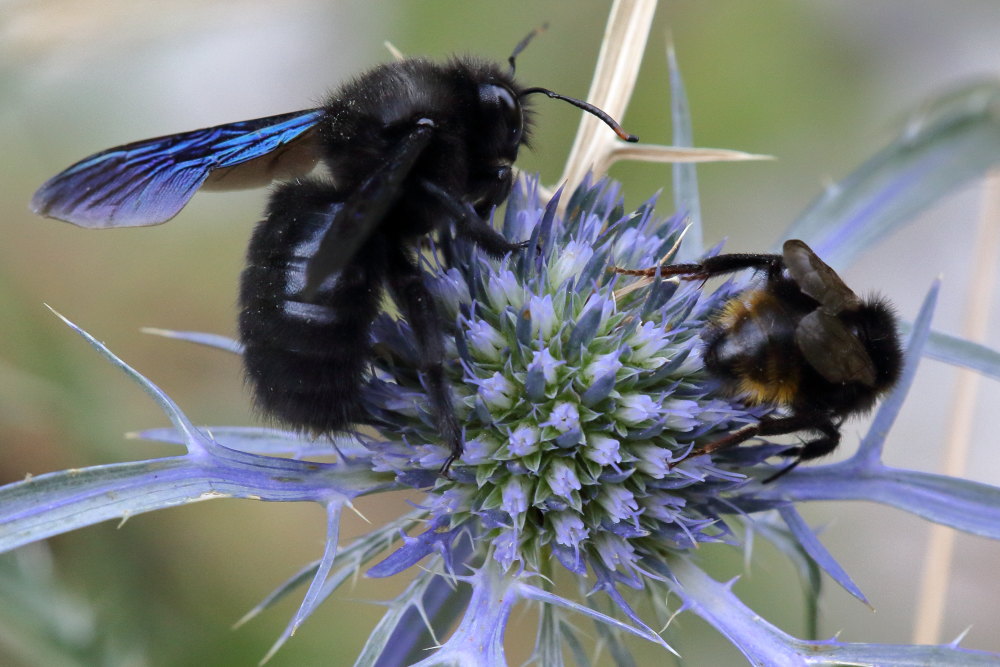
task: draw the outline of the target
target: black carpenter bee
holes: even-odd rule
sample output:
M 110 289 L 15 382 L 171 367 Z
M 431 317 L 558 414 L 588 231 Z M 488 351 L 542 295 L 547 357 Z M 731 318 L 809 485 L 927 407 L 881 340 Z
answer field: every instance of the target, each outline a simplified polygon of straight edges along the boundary
M 463 452 L 462 435 L 444 377 L 445 346 L 443 326 L 415 255 L 422 240 L 432 232 L 454 232 L 495 258 L 523 248 L 525 243 L 510 242 L 489 225 L 489 216 L 511 191 L 513 163 L 529 135 L 524 98 L 537 93 L 572 103 L 604 121 L 624 140 L 637 141 L 604 112 L 584 102 L 539 87 L 525 88 L 514 81 L 515 58 L 535 33 L 518 44 L 505 67 L 463 56 L 441 64 L 415 58 L 380 65 L 341 86 L 322 107 L 145 140 L 104 151 L 76 163 L 44 184 L 31 200 L 33 212 L 91 228 L 154 225 L 174 217 L 198 189 L 240 189 L 295 177 L 274 189 L 265 218 L 252 235 L 241 283 L 239 327 L 246 374 L 259 410 L 297 429 L 319 435 L 339 431 L 364 420 L 359 398 L 372 354 L 370 332 L 386 287 L 407 322 L 421 354 L 423 382 L 444 442 L 451 448 L 442 472 Z M 327 168 L 327 177 L 304 177 L 319 161 Z
M 733 447 L 755 436 L 774 436 L 804 431 L 818 433 L 819 437 L 785 449 L 782 454 L 796 459 L 763 482 L 771 482 L 803 462 L 832 453 L 841 440 L 840 426 L 847 417 L 868 412 L 897 381 L 904 362 L 894 313 L 889 303 L 880 298 L 861 299 L 802 240 L 785 241 L 781 254 L 726 254 L 708 258 L 700 263 L 662 266 L 641 270 L 614 269 L 622 274 L 648 276 L 680 276 L 686 280 L 701 280 L 749 268 L 766 273 L 766 283 L 749 288 L 728 301 L 702 332 L 704 367 L 720 382 L 724 391 L 749 403 L 775 407 L 779 412 L 736 430 L 722 438 L 692 450 L 685 459 Z

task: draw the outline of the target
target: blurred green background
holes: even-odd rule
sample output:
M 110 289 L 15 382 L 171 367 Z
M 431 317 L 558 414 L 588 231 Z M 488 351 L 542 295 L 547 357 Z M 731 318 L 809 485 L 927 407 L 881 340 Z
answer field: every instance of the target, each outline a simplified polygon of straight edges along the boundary
M 124 432 L 166 424 L 152 403 L 42 307 L 46 302 L 87 329 L 169 393 L 197 424 L 253 424 L 237 361 L 228 355 L 141 334 L 145 326 L 234 334 L 236 286 L 246 243 L 267 191 L 198 195 L 177 219 L 161 227 L 94 232 L 34 217 L 26 210 L 32 191 L 48 177 L 91 152 L 137 139 L 310 107 L 347 76 L 390 58 L 382 44 L 387 39 L 409 56 L 472 53 L 503 60 L 526 31 L 548 20 L 552 27 L 518 59 L 520 80 L 584 98 L 610 2 L 339 2 L 331 0 L 178 0 L 160 3 L 125 0 L 0 0 L 0 416 L 0 483 L 59 469 L 174 453 L 171 449 L 123 439 Z M 685 76 L 698 145 L 774 154 L 774 162 L 710 165 L 699 168 L 707 244 L 726 238 L 731 251 L 763 250 L 826 184 L 843 176 L 891 137 L 904 113 L 945 88 L 1000 71 L 1000 5 L 993 0 L 955 0 L 945 3 L 900 0 L 676 1 L 661 3 L 637 89 L 623 124 L 648 142 L 669 143 L 670 132 L 664 48 L 670 32 Z M 229 626 L 275 586 L 322 551 L 323 517 L 319 507 L 217 501 L 133 518 L 121 527 L 108 523 L 51 540 L 51 575 L 70 600 L 58 604 L 31 578 L 23 596 L 0 586 L 0 664 L 255 664 L 283 629 L 298 597 L 234 632 Z M 808 517 L 878 610 L 876 615 L 831 585 L 822 601 L 822 631 L 850 641 L 908 642 L 927 527 L 922 521 L 873 504 L 820 504 L 806 508 Z M 909 319 L 934 276 L 947 276 L 936 327 L 957 334 L 968 283 L 971 229 L 981 207 L 977 183 L 950 197 L 846 271 L 849 285 L 888 293 Z M 382 610 L 368 601 L 390 596 L 399 583 L 360 580 L 356 589 L 328 602 L 274 659 L 271 665 L 350 664 Z M 1000 546 L 961 535 L 942 642 L 973 625 L 964 646 L 1000 651 L 996 622 L 1000 589 L 995 571 Z M 928 361 L 886 451 L 889 463 L 938 470 L 955 373 Z M 803 633 L 798 580 L 782 558 L 761 547 L 746 573 L 737 553 L 705 549 L 711 572 L 724 580 L 744 571 L 740 590 L 750 606 L 791 633 Z M 559 175 L 580 113 L 564 104 L 539 99 L 535 148 L 518 162 L 550 183 Z M 694 665 L 742 663 L 724 639 L 687 614 L 677 620 L 677 647 Z M 670 214 L 668 165 L 616 165 L 631 206 L 663 189 L 662 214 Z M 986 413 L 977 424 L 969 477 L 1000 484 L 995 416 Z M 524 660 L 535 635 L 528 613 L 508 632 L 512 665 Z M 403 497 L 385 497 L 358 506 L 374 523 L 401 510 Z M 36 633 L 31 613 L 62 618 L 61 641 Z M 47 576 L 45 550 L 28 550 L 21 559 Z M 360 518 L 346 517 L 347 537 L 366 530 Z M 997 405 L 997 388 L 987 384 L 979 405 Z M 845 431 L 848 452 L 863 427 L 852 423 Z M 645 650 L 642 664 L 662 664 L 663 654 Z M 990 344 L 1000 347 L 994 313 Z M 29 614 L 24 595 L 42 607 Z

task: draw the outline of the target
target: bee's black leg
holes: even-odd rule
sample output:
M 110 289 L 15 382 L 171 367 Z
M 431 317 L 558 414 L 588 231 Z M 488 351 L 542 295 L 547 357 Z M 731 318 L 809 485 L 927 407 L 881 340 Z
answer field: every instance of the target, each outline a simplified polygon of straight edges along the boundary
M 529 242 L 511 243 L 504 236 L 492 228 L 488 223 L 479 216 L 471 205 L 460 201 L 444 190 L 429 181 L 424 181 L 420 184 L 426 191 L 437 199 L 447 210 L 455 223 L 456 233 L 463 238 L 475 244 L 491 257 L 498 258 L 526 247 Z
M 761 484 L 768 484 L 783 476 L 797 467 L 803 459 L 801 457 L 797 458 L 788 465 L 777 472 L 762 480 Z
M 705 280 L 714 277 L 750 268 L 757 270 L 766 270 L 769 275 L 775 275 L 779 273 L 784 265 L 782 256 L 774 254 L 735 253 L 719 255 L 707 258 L 700 263 L 666 265 L 644 269 L 624 269 L 612 266 L 612 270 L 618 273 L 648 277 L 654 277 L 658 271 L 660 276 L 683 276 L 685 280 Z
M 768 483 L 787 473 L 802 461 L 821 457 L 833 451 L 838 446 L 841 436 L 838 428 L 825 414 L 803 413 L 777 418 L 765 417 L 755 424 L 750 424 L 736 430 L 724 437 L 695 449 L 679 460 L 672 463 L 672 467 L 690 458 L 734 447 L 756 436 L 772 436 L 789 434 L 804 430 L 815 430 L 823 433 L 824 437 L 796 446 L 791 446 L 780 454 L 784 456 L 793 456 L 797 459 L 790 465 L 761 482 Z
M 354 255 L 378 230 L 387 213 L 398 200 L 403 191 L 407 178 L 434 135 L 435 125 L 430 119 L 422 118 L 417 120 L 409 132 L 387 154 L 382 164 L 359 185 L 342 204 L 328 234 L 322 238 L 307 267 L 306 282 L 300 294 L 307 300 L 311 299 L 328 277 L 343 268 Z
M 819 417 L 810 423 L 808 427 L 820 431 L 824 436 L 787 449 L 780 455 L 796 458 L 792 463 L 761 482 L 765 484 L 772 482 L 792 470 L 802 461 L 810 460 L 822 457 L 834 451 L 840 442 L 841 435 L 837 426 L 826 417 Z
M 827 418 L 823 417 L 821 421 L 817 420 L 809 423 L 808 428 L 818 430 L 825 436 L 791 448 L 782 453 L 783 456 L 796 456 L 801 460 L 810 460 L 822 457 L 832 452 L 839 444 L 841 435 L 838 427 Z M 767 435 L 762 431 L 762 435 Z
M 450 447 L 450 454 L 440 471 L 446 475 L 452 463 L 461 455 L 463 448 L 461 432 L 444 375 L 445 350 L 442 329 L 433 296 L 424 283 L 422 273 L 405 248 L 391 246 L 388 250 L 388 284 L 394 300 L 410 326 L 422 357 L 421 362 L 426 390 L 443 440 Z
M 761 423 L 745 425 L 744 426 L 719 439 L 692 450 L 684 457 L 670 464 L 671 468 L 691 458 L 734 447 L 754 437 L 759 434 Z

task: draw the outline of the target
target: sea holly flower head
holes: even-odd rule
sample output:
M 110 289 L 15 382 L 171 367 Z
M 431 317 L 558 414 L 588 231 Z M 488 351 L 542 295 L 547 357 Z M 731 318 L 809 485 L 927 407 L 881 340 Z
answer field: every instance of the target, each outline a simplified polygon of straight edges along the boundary
M 695 460 L 676 470 L 670 468 L 696 441 L 747 419 L 745 407 L 708 392 L 702 367 L 681 364 L 700 346 L 699 324 L 731 290 L 704 291 L 697 285 L 657 285 L 621 296 L 615 293 L 623 281 L 608 268 L 635 257 L 634 247 L 647 248 L 646 261 L 675 246 L 683 230 L 682 220 L 659 221 L 650 201 L 639 215 L 625 212 L 618 191 L 607 182 L 586 182 L 571 196 L 566 214 L 559 215 L 560 196 L 543 203 L 533 181 L 517 185 L 508 203 L 504 231 L 519 228 L 535 241 L 536 250 L 492 261 L 470 245 L 457 245 L 452 267 L 439 266 L 439 283 L 458 269 L 467 286 L 451 327 L 458 358 L 448 369 L 468 447 L 448 477 L 435 478 L 431 494 L 464 488 L 469 501 L 463 510 L 434 516 L 489 543 L 504 535 L 506 548 L 491 557 L 538 572 L 552 553 L 544 545 L 555 543 L 574 551 L 574 563 L 594 561 L 623 577 L 635 579 L 639 559 L 663 560 L 670 550 L 650 535 L 676 532 L 680 524 L 693 541 L 717 541 L 724 531 L 720 515 L 703 489 L 736 489 L 748 478 Z M 409 340 L 407 322 L 385 316 L 374 327 L 380 355 L 376 360 L 377 394 L 371 396 L 373 425 L 380 435 L 367 443 L 373 451 L 392 450 L 397 473 L 410 476 L 415 467 L 434 473 L 448 453 L 433 430 L 428 400 L 415 401 L 426 408 L 414 415 L 386 409 L 422 392 L 421 377 L 402 365 L 408 351 L 392 342 Z M 666 502 L 673 512 L 649 512 L 643 507 Z M 421 445 L 407 457 L 401 444 Z M 626 232 L 635 246 L 623 246 L 619 237 Z M 426 456 L 426 447 L 436 447 L 438 456 Z M 520 550 L 511 547 L 513 528 Z M 506 294 L 523 296 L 513 303 Z

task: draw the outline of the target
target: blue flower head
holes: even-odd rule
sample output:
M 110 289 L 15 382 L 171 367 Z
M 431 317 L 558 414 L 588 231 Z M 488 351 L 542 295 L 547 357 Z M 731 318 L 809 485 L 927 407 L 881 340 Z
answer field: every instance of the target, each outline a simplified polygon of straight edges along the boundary
M 470 245 L 458 244 L 452 267 L 435 266 L 435 291 L 462 297 L 442 299 L 441 316 L 452 323 L 453 362 L 448 369 L 466 441 L 470 443 L 448 477 L 431 477 L 449 455 L 434 428 L 433 414 L 412 360 L 409 327 L 404 320 L 384 315 L 375 326 L 377 356 L 372 390 L 366 397 L 378 436 L 365 439 L 375 458 L 398 473 L 398 481 L 432 482 L 431 495 L 460 490 L 466 502 L 459 508 L 434 504 L 430 520 L 447 525 L 457 539 L 466 534 L 506 571 L 515 566 L 538 573 L 553 555 L 574 571 L 596 564 L 611 577 L 640 581 L 645 561 L 662 561 L 675 549 L 720 539 L 727 533 L 720 516 L 717 495 L 746 483 L 747 478 L 699 456 L 672 467 L 701 438 L 724 432 L 752 418 L 743 406 L 714 396 L 700 365 L 685 362 L 699 355 L 699 328 L 731 290 L 705 291 L 697 284 L 658 283 L 635 290 L 608 269 L 617 265 L 649 265 L 675 249 L 684 228 L 679 218 L 665 222 L 655 217 L 651 201 L 637 213 L 625 212 L 616 187 L 606 181 L 583 183 L 571 196 L 565 213 L 559 213 L 559 195 L 542 204 L 534 181 L 523 181 L 515 188 L 507 207 L 503 230 L 509 238 L 531 238 L 533 248 L 497 261 L 486 257 Z M 407 404 L 419 406 L 412 412 L 393 408 Z M 498 539 L 505 548 L 489 550 Z

